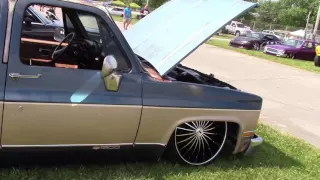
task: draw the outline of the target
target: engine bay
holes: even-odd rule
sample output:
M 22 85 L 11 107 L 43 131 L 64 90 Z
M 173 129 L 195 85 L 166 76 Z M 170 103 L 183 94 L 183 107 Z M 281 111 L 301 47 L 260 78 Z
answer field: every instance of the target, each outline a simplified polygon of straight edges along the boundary
M 237 88 L 227 83 L 215 78 L 213 74 L 208 75 L 191 68 L 179 64 L 166 75 L 165 75 L 161 77 L 165 82 L 165 80 L 176 81 L 192 83 L 209 85 L 218 87 L 231 89 L 236 90 L 237 90 Z M 148 71 L 150 75 L 150 70 L 146 70 L 148 69 L 152 69 L 153 75 L 152 75 L 154 78 L 154 72 L 156 72 L 156 69 L 147 61 L 140 58 L 142 65 L 146 71 Z
M 191 68 L 179 64 L 166 75 L 165 78 L 167 78 L 170 80 L 174 80 L 183 82 L 187 82 L 192 83 L 209 85 L 218 87 L 232 89 L 236 90 L 237 88 L 227 83 L 215 78 L 213 74 L 209 74 L 209 75 L 203 73 Z

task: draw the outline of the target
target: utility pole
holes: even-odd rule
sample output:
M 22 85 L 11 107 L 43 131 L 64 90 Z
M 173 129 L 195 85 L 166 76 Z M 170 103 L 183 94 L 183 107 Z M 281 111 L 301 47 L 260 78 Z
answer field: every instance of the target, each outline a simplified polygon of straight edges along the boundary
M 320 3 L 319 1 L 319 6 L 316 20 L 313 33 L 313 40 L 315 40 L 315 36 L 316 37 L 319 25 L 320 17 Z
M 313 11 L 309 11 L 307 19 L 306 27 L 305 28 L 304 39 L 306 39 L 308 28 L 310 16 L 312 12 Z
M 148 7 L 149 1 L 150 0 L 147 0 L 147 3 L 146 3 Z

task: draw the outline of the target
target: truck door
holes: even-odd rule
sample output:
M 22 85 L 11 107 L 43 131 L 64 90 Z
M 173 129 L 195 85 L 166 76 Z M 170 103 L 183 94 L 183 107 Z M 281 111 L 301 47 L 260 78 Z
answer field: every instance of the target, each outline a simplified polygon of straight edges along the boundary
M 62 1 L 50 0 L 36 0 L 36 2 L 56 7 L 56 12 L 62 20 L 58 24 L 63 24 L 66 36 L 65 41 L 59 40 L 54 41 L 44 40 L 39 36 L 32 38 L 21 36 L 22 22 L 25 17 L 23 13 L 34 0 L 18 0 L 15 8 L 11 42 L 9 56 L 5 101 L 4 108 L 2 142 L 3 148 L 28 147 L 83 147 L 110 146 L 118 148 L 122 146 L 132 146 L 138 129 L 142 107 L 142 99 L 141 74 L 133 53 L 120 31 L 107 15 L 101 10 L 90 6 Z M 109 55 L 113 55 L 117 61 L 117 77 L 121 77 L 117 91 L 106 90 L 109 85 L 101 76 L 102 61 Z M 34 4 L 36 10 L 40 4 Z
M 8 1 L 0 1 L 0 63 L 1 61 L 0 66 L 0 138 L 1 136 L 1 132 L 3 109 L 4 95 L 5 85 L 6 75 L 6 71 L 7 65 L 3 63 L 4 46 L 6 34 L 7 19 L 8 9 Z M 0 147 L 1 145 L 1 139 L 0 141 Z

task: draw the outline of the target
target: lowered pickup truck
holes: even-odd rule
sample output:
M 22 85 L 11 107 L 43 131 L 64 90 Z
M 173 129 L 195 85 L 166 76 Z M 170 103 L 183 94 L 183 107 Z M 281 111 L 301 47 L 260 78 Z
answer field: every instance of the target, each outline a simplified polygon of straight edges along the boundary
M 189 67 L 184 66 L 179 63 L 221 28 L 224 24 L 245 11 L 253 8 L 257 4 L 236 0 L 214 0 L 206 1 L 172 0 L 163 5 L 123 34 L 121 32 L 106 9 L 83 0 L 6 0 L 0 2 L 0 48 L 0 74 L 0 152 L 30 150 L 84 149 L 95 152 L 107 151 L 130 152 L 133 157 L 154 158 L 166 157 L 170 160 L 196 166 L 211 163 L 222 151 L 225 144 L 230 144 L 234 154 L 240 153 L 249 154 L 264 140 L 255 133 L 262 105 L 262 98 L 256 95 L 244 92 L 229 84 L 217 79 L 211 74 L 206 74 Z M 49 40 L 40 35 L 30 37 L 22 33 L 25 11 L 34 4 L 60 7 L 62 11 L 64 35 L 60 41 Z M 210 16 L 199 12 L 212 12 Z M 193 18 L 196 23 L 188 27 Z M 192 9 L 200 13 L 189 13 Z M 228 17 L 222 14 L 228 12 Z

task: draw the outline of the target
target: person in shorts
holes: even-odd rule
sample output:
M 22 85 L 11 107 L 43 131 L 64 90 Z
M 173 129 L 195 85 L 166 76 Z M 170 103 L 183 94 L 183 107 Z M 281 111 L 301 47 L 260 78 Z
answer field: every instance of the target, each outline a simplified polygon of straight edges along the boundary
M 130 5 L 127 5 L 127 6 L 124 10 L 123 16 L 124 30 L 128 30 L 127 29 L 131 22 L 132 18 L 132 11 Z

